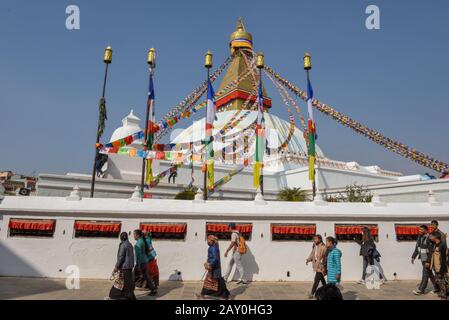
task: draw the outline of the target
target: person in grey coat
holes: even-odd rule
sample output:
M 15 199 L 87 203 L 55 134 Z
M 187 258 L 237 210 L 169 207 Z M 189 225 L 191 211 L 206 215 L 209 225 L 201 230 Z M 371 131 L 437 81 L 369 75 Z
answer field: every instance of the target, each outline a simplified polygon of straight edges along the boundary
M 117 255 L 117 261 L 113 270 L 113 273 L 120 272 L 123 279 L 123 288 L 124 289 L 120 290 L 113 286 L 110 291 L 109 298 L 116 300 L 136 300 L 134 293 L 135 286 L 134 281 L 133 271 L 134 263 L 134 252 L 132 244 L 128 241 L 128 235 L 126 232 L 122 232 L 120 235 L 121 244 L 120 242 Z

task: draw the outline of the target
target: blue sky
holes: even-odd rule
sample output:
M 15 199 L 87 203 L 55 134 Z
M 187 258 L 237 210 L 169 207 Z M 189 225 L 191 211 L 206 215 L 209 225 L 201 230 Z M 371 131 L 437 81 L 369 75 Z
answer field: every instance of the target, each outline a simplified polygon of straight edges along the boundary
M 305 51 L 310 51 L 313 59 L 312 79 L 316 97 L 340 111 L 389 136 L 443 161 L 449 162 L 448 136 L 449 102 L 449 2 L 445 0 L 421 1 L 385 0 L 245 1 L 98 1 L 18 1 L 2 0 L 0 5 L 0 136 L 2 143 L 0 151 L 0 169 L 28 173 L 42 173 L 91 172 L 99 99 L 103 74 L 102 52 L 105 46 L 111 44 L 114 50 L 107 91 L 108 123 L 103 139 L 108 141 L 111 134 L 132 107 L 138 116 L 143 117 L 146 103 L 147 77 L 146 54 L 150 47 L 156 47 L 158 61 L 156 79 L 156 117 L 159 118 L 186 96 L 206 76 L 202 65 L 204 52 L 209 49 L 213 52 L 216 66 L 229 55 L 228 39 L 239 16 L 243 17 L 248 31 L 253 33 L 255 49 L 264 51 L 267 63 L 292 82 L 304 88 L 305 82 L 301 59 Z M 346 161 L 356 161 L 363 165 L 373 165 L 410 174 L 430 171 L 384 149 L 316 111 L 318 143 L 329 158 Z M 65 28 L 65 8 L 72 3 L 78 5 L 81 12 L 81 30 L 70 31 Z M 380 7 L 381 30 L 365 29 L 365 9 L 370 3 Z M 273 97 L 273 113 L 287 119 L 287 113 L 274 88 L 267 85 L 268 94 Z

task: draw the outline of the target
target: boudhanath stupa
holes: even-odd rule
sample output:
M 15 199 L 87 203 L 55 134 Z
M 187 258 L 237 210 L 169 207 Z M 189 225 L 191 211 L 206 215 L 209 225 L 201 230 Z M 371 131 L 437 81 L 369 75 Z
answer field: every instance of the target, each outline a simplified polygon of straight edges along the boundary
M 255 124 L 257 116 L 257 98 L 258 82 L 252 34 L 247 31 L 242 20 L 239 20 L 235 30 L 230 37 L 229 47 L 231 52 L 231 59 L 218 88 L 216 96 L 216 116 L 213 126 L 213 143 L 216 181 L 237 170 L 239 172 L 211 196 L 225 199 L 253 199 L 255 191 L 253 184 L 253 167 L 255 148 Z M 266 134 L 263 175 L 265 198 L 274 200 L 281 189 L 297 187 L 311 192 L 313 184 L 309 180 L 309 165 L 307 153 L 307 144 L 304 131 L 296 126 L 292 113 L 288 122 L 272 113 L 272 101 L 263 86 L 263 104 Z M 427 178 L 421 175 L 405 176 L 398 172 L 388 171 L 374 164 L 362 165 L 354 161 L 346 162 L 329 159 L 320 147 L 316 145 L 316 189 L 322 192 L 335 192 L 353 184 L 367 186 L 380 186 L 381 193 L 390 192 L 395 185 L 401 187 L 403 183 L 420 181 Z M 158 185 L 145 191 L 153 197 L 160 198 L 171 198 L 178 192 L 188 186 L 203 187 L 203 178 L 205 119 L 197 117 L 205 114 L 203 109 L 185 130 L 173 131 L 168 141 L 173 150 L 190 156 L 185 156 L 183 165 L 178 167 L 175 183 L 169 183 L 167 174 Z M 118 154 L 109 154 L 102 177 L 96 180 L 96 193 L 104 197 L 125 197 L 140 183 L 142 168 L 142 160 Z M 42 174 L 40 178 L 39 195 L 65 195 L 74 184 L 88 187 L 87 175 L 68 174 L 64 177 Z M 132 110 L 122 121 L 122 125 L 115 130 L 110 138 L 110 143 L 142 131 L 143 121 Z M 161 160 L 154 160 L 152 166 L 154 175 L 167 170 L 173 165 L 173 161 Z M 138 139 L 124 148 L 143 149 L 143 139 Z
M 252 168 L 255 146 L 255 132 L 254 125 L 257 117 L 256 102 L 256 88 L 250 75 L 238 83 L 237 87 L 223 95 L 216 98 L 216 117 L 213 135 L 218 137 L 214 142 L 215 166 L 218 173 L 217 179 L 228 172 L 243 164 L 244 159 L 248 159 L 250 166 L 230 181 L 226 186 L 252 190 Z M 269 112 L 273 104 L 263 88 L 264 99 L 265 121 L 267 144 L 264 160 L 265 165 L 264 169 L 265 189 L 275 191 L 285 187 L 299 187 L 307 189 L 312 188 L 308 179 L 308 170 L 307 147 L 303 132 L 295 126 L 291 129 L 291 123 Z M 343 187 L 351 183 L 371 184 L 397 181 L 402 174 L 381 169 L 377 166 L 361 166 L 354 162 L 347 163 L 328 159 L 318 145 L 316 149 L 319 169 L 317 185 L 321 188 Z M 232 61 L 219 87 L 218 92 L 237 79 L 242 78 L 247 69 L 246 61 L 252 59 L 249 49 L 253 49 L 253 38 L 240 20 L 236 30 L 230 37 L 230 47 L 232 55 Z M 205 120 L 204 116 L 170 140 L 170 144 L 188 146 L 193 142 L 193 153 L 201 156 L 204 152 L 203 148 Z M 109 162 L 106 177 L 115 178 L 140 179 L 140 161 L 135 162 L 128 158 L 124 159 L 119 155 L 109 155 Z M 123 126 L 116 129 L 110 140 L 115 141 L 133 133 L 141 131 L 139 119 L 131 112 L 123 121 Z M 189 185 L 191 177 L 191 169 L 187 167 L 178 169 L 177 183 Z M 197 180 L 199 186 L 201 179 L 201 160 L 197 162 Z M 287 140 L 286 147 L 279 150 L 280 145 Z M 136 145 L 141 145 L 143 141 L 137 141 Z M 232 128 L 226 129 L 232 123 Z M 220 135 L 220 131 L 226 132 Z

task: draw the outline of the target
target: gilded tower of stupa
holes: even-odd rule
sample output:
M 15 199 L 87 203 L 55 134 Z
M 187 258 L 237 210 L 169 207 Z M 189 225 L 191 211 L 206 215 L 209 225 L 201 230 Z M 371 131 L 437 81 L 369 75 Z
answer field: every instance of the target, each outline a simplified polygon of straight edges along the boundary
M 229 44 L 232 57 L 232 61 L 220 85 L 219 90 L 221 90 L 230 83 L 238 78 L 247 71 L 247 61 L 251 61 L 253 58 L 253 38 L 251 33 L 247 32 L 242 19 L 240 18 L 237 23 L 235 31 L 230 36 L 230 40 Z M 258 72 L 254 65 L 254 72 L 240 81 L 237 87 L 221 96 L 217 97 L 216 106 L 218 111 L 250 109 L 256 100 L 257 96 L 257 86 Z M 266 96 L 265 88 L 263 88 L 264 102 L 265 111 L 271 107 L 271 99 Z M 245 101 L 249 99 L 250 103 L 245 105 Z

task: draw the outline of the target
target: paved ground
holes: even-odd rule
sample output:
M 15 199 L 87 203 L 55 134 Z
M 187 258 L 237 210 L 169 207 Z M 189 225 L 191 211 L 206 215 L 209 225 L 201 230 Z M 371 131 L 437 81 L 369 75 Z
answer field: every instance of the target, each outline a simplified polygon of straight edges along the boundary
M 80 290 L 67 290 L 65 284 L 65 280 L 58 279 L 24 278 L 0 277 L 0 299 L 44 299 L 95 300 L 102 299 L 107 296 L 112 282 L 105 280 L 81 280 Z M 234 282 L 227 285 L 231 293 L 231 299 L 241 300 L 250 299 L 262 299 L 301 300 L 306 299 L 311 286 L 310 282 L 254 282 L 247 285 L 238 285 Z M 381 286 L 381 290 L 368 290 L 365 286 L 351 282 L 344 283 L 340 286 L 345 300 L 378 300 L 382 299 L 397 300 L 413 299 L 418 300 L 435 300 L 439 298 L 431 293 L 417 297 L 411 293 L 418 283 L 409 281 L 390 281 Z M 194 282 L 162 281 L 160 285 L 158 297 L 149 297 L 146 292 L 136 290 L 136 297 L 143 300 L 163 299 L 176 300 L 188 300 L 195 299 L 195 293 L 201 292 L 202 282 Z

